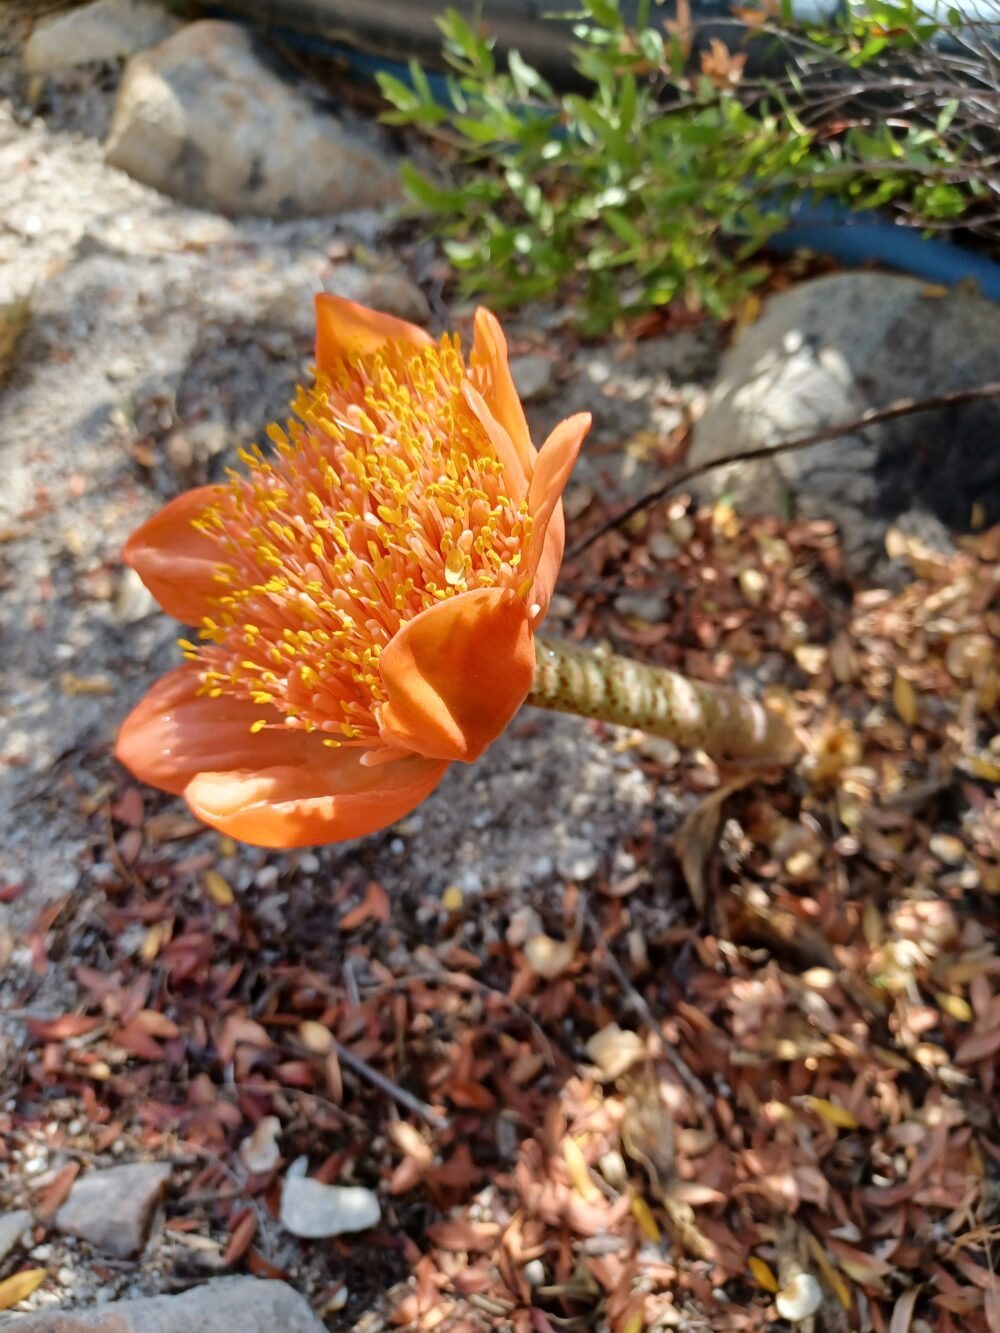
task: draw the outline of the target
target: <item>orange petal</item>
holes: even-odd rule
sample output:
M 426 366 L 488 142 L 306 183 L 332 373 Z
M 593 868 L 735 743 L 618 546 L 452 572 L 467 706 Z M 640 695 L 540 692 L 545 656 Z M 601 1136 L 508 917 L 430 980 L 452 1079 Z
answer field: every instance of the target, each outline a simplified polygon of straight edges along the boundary
M 431 345 L 433 341 L 426 331 L 407 321 L 375 311 L 354 302 L 330 293 L 320 293 L 315 299 L 317 332 L 315 354 L 317 368 L 322 372 L 342 357 L 362 357 L 375 353 L 386 341 L 398 341 L 415 346 Z
M 169 616 L 188 625 L 197 624 L 211 609 L 208 598 L 219 594 L 220 588 L 214 577 L 215 567 L 226 559 L 226 552 L 221 543 L 194 527 L 194 522 L 227 489 L 223 486 L 199 486 L 196 490 L 186 491 L 161 509 L 132 533 L 122 554 Z
M 482 395 L 492 414 L 506 431 L 514 445 L 526 474 L 530 477 L 536 457 L 524 411 L 509 368 L 507 343 L 500 324 L 491 311 L 480 307 L 475 314 L 473 343 L 469 359 L 472 382 Z
M 461 389 L 464 399 L 487 433 L 499 459 L 504 467 L 503 483 L 509 496 L 518 502 L 528 493 L 528 476 L 520 457 L 507 431 L 494 416 L 482 395 L 471 382 L 467 380 L 462 383 Z
M 553 510 L 540 547 L 540 552 L 534 572 L 534 580 L 527 600 L 532 630 L 536 631 L 546 616 L 561 568 L 565 545 L 565 519 L 561 500 Z
M 364 761 L 367 750 L 325 748 L 317 736 L 288 728 L 272 710 L 238 700 L 198 696 L 199 672 L 195 666 L 182 666 L 160 679 L 122 724 L 115 755 L 142 781 L 184 796 L 193 812 L 207 823 L 244 841 L 272 848 L 311 845 L 361 836 L 390 824 L 416 806 L 437 785 L 448 764 L 411 755 L 369 767 Z M 254 720 L 271 716 L 275 723 L 254 735 L 249 728 Z
M 327 749 L 306 732 L 288 728 L 273 710 L 245 701 L 222 697 L 214 699 L 198 694 L 201 670 L 193 664 L 176 668 L 158 680 L 121 725 L 115 748 L 116 757 L 142 782 L 180 795 L 194 775 L 207 770 L 224 770 L 304 763 L 312 756 L 323 758 Z M 270 718 L 276 724 L 253 735 L 249 727 L 260 718 Z
M 362 765 L 363 750 L 327 748 L 325 761 L 318 765 L 266 768 L 260 771 L 201 773 L 190 782 L 183 793 L 193 813 L 205 822 L 243 842 L 265 847 L 284 848 L 330 843 L 360 837 L 386 827 L 416 807 L 439 784 L 448 763 L 412 755 L 373 768 Z
M 439 602 L 405 624 L 382 653 L 380 669 L 388 700 L 380 710 L 379 723 L 383 739 L 432 758 L 474 761 L 504 729 L 529 693 L 535 669 L 534 647 L 525 606 L 510 590 L 490 588 L 473 590 Z
M 563 421 L 552 431 L 540 451 L 529 489 L 528 504 L 533 520 L 528 568 L 536 578 L 529 597 L 530 604 L 541 608 L 531 616 L 533 626 L 538 624 L 547 610 L 561 565 L 565 539 L 565 526 L 561 498 L 585 436 L 590 427 L 592 419 L 590 413 L 579 413 Z

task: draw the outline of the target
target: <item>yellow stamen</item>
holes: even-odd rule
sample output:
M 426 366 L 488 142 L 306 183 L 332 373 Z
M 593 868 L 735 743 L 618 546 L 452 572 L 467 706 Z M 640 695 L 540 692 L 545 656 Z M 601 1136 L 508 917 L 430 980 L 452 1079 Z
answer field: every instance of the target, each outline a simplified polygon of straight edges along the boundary
M 429 348 L 390 343 L 364 360 L 344 358 L 310 388 L 299 388 L 287 430 L 272 425 L 266 432 L 276 452 L 268 459 L 257 446 L 239 452 L 247 473 L 231 472 L 224 496 L 196 520 L 196 527 L 222 541 L 226 554 L 216 570 L 220 591 L 199 630 L 200 645 L 183 642 L 184 653 L 202 663 L 204 690 L 215 698 L 224 693 L 273 708 L 289 726 L 325 732 L 325 744 L 370 744 L 377 735 L 376 711 L 385 698 L 378 670 L 381 652 L 404 623 L 444 598 L 477 588 L 508 587 L 524 601 L 532 584 L 519 567 L 532 524 L 525 502 L 513 501 L 504 490 L 504 467 L 461 391 L 465 368 L 457 340 L 446 337 Z M 252 725 L 254 733 L 269 724 L 263 718 Z

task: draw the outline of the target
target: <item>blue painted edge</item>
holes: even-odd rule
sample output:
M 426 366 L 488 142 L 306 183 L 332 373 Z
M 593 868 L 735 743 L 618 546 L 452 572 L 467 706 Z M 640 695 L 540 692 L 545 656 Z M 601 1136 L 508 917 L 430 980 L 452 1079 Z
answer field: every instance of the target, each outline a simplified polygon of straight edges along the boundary
M 950 285 L 969 280 L 975 282 L 984 297 L 1000 302 L 1000 265 L 988 257 L 935 237 L 928 237 L 917 230 L 883 220 L 870 211 L 853 212 L 834 201 L 815 201 L 807 198 L 796 203 L 789 226 L 771 238 L 768 244 L 773 249 L 786 253 L 805 249 L 832 257 L 845 264 L 858 265 L 876 262 L 934 283 Z

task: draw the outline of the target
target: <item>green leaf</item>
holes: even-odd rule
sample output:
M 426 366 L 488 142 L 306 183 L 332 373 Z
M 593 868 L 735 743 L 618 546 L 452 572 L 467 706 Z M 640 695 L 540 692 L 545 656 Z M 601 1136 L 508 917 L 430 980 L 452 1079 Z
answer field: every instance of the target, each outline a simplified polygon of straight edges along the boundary
M 449 190 L 438 186 L 428 177 L 423 174 L 410 162 L 403 162 L 401 169 L 401 176 L 403 184 L 407 191 L 417 203 L 435 212 L 451 212 L 462 207 L 465 197 L 461 188 Z

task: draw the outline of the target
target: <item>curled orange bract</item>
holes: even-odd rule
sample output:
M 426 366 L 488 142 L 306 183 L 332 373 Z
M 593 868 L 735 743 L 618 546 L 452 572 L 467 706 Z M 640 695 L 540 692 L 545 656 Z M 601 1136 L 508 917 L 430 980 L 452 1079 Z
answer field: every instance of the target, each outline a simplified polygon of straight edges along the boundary
M 274 452 L 240 451 L 245 468 L 223 484 L 183 493 L 139 528 L 126 543 L 125 557 L 167 613 L 197 628 L 196 641 L 181 640 L 187 662 L 159 680 L 121 726 L 115 753 L 139 779 L 182 796 L 201 819 L 240 840 L 264 846 L 289 847 L 351 839 L 389 825 L 425 799 L 452 760 L 473 761 L 501 733 L 529 693 L 534 673 L 534 633 L 547 610 L 563 554 L 564 524 L 560 498 L 591 417 L 583 413 L 563 421 L 536 452 L 509 369 L 504 336 L 493 314 L 478 310 L 468 363 L 454 337 L 434 340 L 420 328 L 328 294 L 317 297 L 316 383 L 298 390 L 287 429 L 270 428 Z

